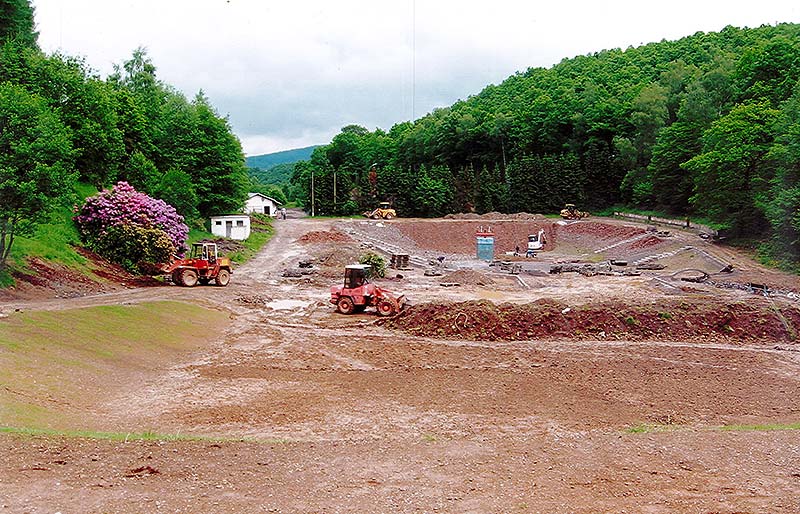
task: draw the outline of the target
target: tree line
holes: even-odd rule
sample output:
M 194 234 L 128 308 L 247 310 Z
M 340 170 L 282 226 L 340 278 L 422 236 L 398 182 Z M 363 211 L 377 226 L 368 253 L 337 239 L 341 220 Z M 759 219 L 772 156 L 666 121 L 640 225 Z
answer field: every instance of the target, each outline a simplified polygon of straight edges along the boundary
M 69 201 L 76 181 L 89 183 L 101 189 L 122 181 L 175 207 L 190 223 L 211 215 L 235 211 L 243 206 L 250 185 L 240 142 L 233 133 L 227 119 L 218 114 L 201 90 L 191 101 L 174 88 L 158 79 L 155 67 L 142 47 L 103 80 L 80 58 L 60 54 L 46 55 L 38 46 L 33 20 L 33 8 L 28 0 L 5 0 L 0 6 L 0 268 L 8 255 L 15 236 L 31 234 L 32 228 L 59 202 Z
M 385 200 L 392 201 L 402 216 L 435 216 L 453 212 L 554 212 L 568 202 L 593 210 L 621 205 L 707 219 L 732 237 L 769 239 L 772 243 L 764 248 L 773 256 L 796 263 L 800 254 L 800 84 L 800 24 L 781 24 L 750 29 L 729 27 L 715 33 L 699 33 L 677 40 L 604 51 L 563 60 L 550 68 L 530 68 L 449 107 L 438 109 L 419 119 L 372 131 L 357 125 L 346 126 L 326 145 L 316 149 L 309 160 L 296 165 L 292 180 L 307 210 L 311 210 L 312 176 L 315 212 L 325 214 L 354 214 Z

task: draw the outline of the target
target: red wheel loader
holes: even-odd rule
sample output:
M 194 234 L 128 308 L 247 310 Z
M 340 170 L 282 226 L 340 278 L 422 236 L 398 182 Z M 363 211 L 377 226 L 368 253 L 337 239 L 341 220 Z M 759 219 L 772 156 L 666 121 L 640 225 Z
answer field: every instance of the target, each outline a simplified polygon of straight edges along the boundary
M 366 275 L 371 265 L 347 265 L 345 269 L 344 284 L 330 287 L 331 297 L 329 301 L 337 307 L 337 311 L 343 314 L 350 314 L 356 312 L 362 312 L 368 307 L 375 307 L 380 316 L 389 316 L 399 313 L 406 301 L 404 295 L 396 296 L 392 293 L 369 282 Z
M 176 285 L 192 287 L 198 284 L 207 285 L 213 280 L 217 286 L 227 286 L 232 273 L 230 259 L 218 256 L 216 243 L 193 243 L 189 257 L 175 260 L 162 268 L 163 272 L 169 276 Z

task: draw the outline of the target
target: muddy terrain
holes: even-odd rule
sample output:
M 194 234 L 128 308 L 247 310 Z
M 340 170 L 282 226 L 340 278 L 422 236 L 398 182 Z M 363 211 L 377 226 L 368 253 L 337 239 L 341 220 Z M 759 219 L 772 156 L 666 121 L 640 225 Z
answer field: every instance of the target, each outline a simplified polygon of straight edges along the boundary
M 0 389 L 0 426 L 18 429 L 0 435 L 0 512 L 797 512 L 800 508 L 800 346 L 800 280 L 759 266 L 744 255 L 691 233 L 595 218 L 569 224 L 535 215 L 501 219 L 453 217 L 439 220 L 277 220 L 275 237 L 253 261 L 236 269 L 227 288 L 135 284 L 80 285 L 64 300 L 64 285 L 50 290 L 45 283 L 4 293 L 0 307 L 0 336 L 24 313 L 55 313 L 98 306 L 187 304 L 214 313 L 191 325 L 198 335 L 163 350 L 73 365 L 75 348 L 63 349 L 55 368 L 32 358 L 11 370 L 15 348 L 0 345 L 0 370 L 16 380 Z M 407 295 L 410 304 L 399 317 L 379 318 L 373 311 L 344 317 L 328 302 L 330 286 L 341 282 L 342 268 L 367 251 L 409 254 L 409 267 L 389 270 L 379 286 Z M 496 263 L 475 260 L 475 231 L 490 229 L 496 234 Z M 512 254 L 540 229 L 546 231 L 546 248 L 531 259 Z M 37 407 L 36 419 L 7 407 L 15 402 Z

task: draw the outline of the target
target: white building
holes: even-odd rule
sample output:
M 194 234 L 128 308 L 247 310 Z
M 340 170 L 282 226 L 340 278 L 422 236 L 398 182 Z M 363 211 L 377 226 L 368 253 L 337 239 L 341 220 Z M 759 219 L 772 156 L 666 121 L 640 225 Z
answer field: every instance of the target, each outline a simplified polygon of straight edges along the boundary
M 236 215 L 231 215 L 215 216 L 211 217 L 211 233 L 220 237 L 224 237 L 237 240 L 244 240 L 248 238 L 251 232 L 250 216 L 246 214 L 240 214 Z
M 268 196 L 258 193 L 249 193 L 245 206 L 244 212 L 249 213 L 254 213 L 264 214 L 272 216 L 276 216 L 281 205 L 280 202 Z

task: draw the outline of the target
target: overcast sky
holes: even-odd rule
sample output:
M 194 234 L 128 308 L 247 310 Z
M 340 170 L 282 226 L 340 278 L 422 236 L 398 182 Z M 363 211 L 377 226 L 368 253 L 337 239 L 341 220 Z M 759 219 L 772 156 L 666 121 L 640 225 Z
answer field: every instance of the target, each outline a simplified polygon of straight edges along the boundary
M 720 1 L 678 0 L 655 2 L 624 0 L 588 1 L 482 0 L 280 0 L 33 0 L 40 46 L 49 53 L 59 50 L 69 55 L 85 57 L 90 66 L 104 77 L 142 45 L 157 68 L 157 77 L 184 92 L 190 99 L 202 88 L 221 115 L 227 115 L 248 156 L 326 143 L 346 124 L 359 124 L 372 130 L 419 117 L 437 107 L 449 105 L 528 67 L 549 67 L 564 58 L 609 49 L 683 37 L 699 31 L 717 31 L 728 25 L 753 27 L 781 22 L 800 22 L 800 1 Z

